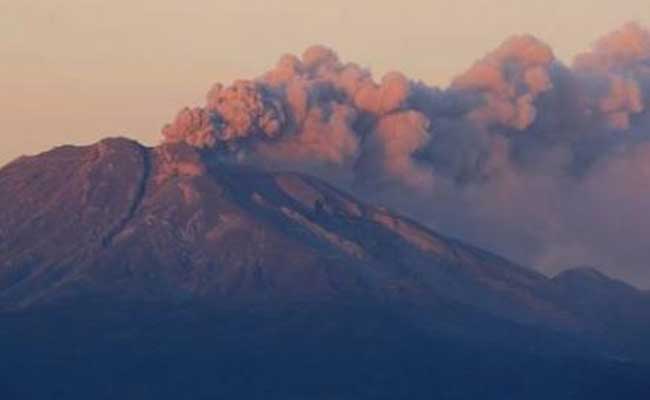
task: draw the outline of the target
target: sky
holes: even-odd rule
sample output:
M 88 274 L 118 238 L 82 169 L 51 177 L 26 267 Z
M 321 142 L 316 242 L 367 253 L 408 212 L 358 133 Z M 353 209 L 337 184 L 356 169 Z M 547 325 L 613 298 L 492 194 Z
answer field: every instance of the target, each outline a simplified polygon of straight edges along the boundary
M 375 1 L 330 0 L 326 2 L 295 0 L 195 0 L 191 2 L 170 0 L 0 0 L 0 166 L 19 155 L 36 153 L 64 143 L 89 143 L 106 136 L 126 135 L 154 145 L 159 139 L 160 129 L 182 106 L 202 103 L 207 89 L 214 82 L 228 83 L 237 78 L 258 76 L 285 53 L 300 53 L 311 44 L 322 44 L 335 48 L 342 58 L 370 68 L 378 75 L 390 70 L 398 70 L 415 79 L 443 86 L 511 34 L 531 33 L 549 44 L 560 59 L 569 60 L 577 53 L 589 47 L 597 37 L 631 20 L 650 25 L 650 13 L 646 0 L 554 0 L 538 1 L 508 0 L 479 0 L 433 1 L 429 0 Z

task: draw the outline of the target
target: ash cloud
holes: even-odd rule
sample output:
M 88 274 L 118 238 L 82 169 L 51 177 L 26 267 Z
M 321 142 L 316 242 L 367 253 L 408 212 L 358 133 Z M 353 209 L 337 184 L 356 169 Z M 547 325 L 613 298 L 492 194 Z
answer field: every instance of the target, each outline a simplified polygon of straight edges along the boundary
M 204 107 L 182 110 L 173 122 L 162 129 L 165 142 L 183 141 L 200 148 L 209 157 L 271 169 L 296 170 L 318 175 L 370 201 L 383 203 L 438 229 L 551 273 L 576 265 L 592 264 L 611 274 L 650 287 L 650 111 L 650 32 L 637 24 L 630 23 L 596 41 L 591 49 L 577 56 L 569 66 L 556 59 L 551 48 L 531 35 L 513 36 L 455 78 L 449 88 L 437 88 L 409 79 L 399 72 L 390 72 L 377 81 L 370 71 L 358 65 L 341 61 L 335 52 L 319 45 L 308 49 L 300 56 L 286 55 L 271 69 L 256 79 L 235 81 L 231 86 L 216 84 L 209 93 Z

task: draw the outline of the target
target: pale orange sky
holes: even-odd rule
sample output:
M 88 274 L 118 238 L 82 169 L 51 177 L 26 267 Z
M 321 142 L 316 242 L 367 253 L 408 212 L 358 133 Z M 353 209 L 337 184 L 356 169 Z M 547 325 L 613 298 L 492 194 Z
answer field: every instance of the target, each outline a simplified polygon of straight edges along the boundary
M 356 1 L 258 0 L 241 1 L 221 0 L 0 0 L 0 165 L 22 154 L 32 154 L 62 143 L 88 143 L 105 136 L 125 135 L 150 143 L 156 142 L 162 125 L 171 119 L 182 106 L 201 103 L 204 94 L 213 83 L 257 76 L 287 52 L 300 53 L 307 46 L 318 43 L 332 46 L 343 58 L 369 67 L 378 75 L 390 69 L 401 70 L 411 77 L 442 85 L 512 33 L 532 33 L 551 45 L 560 59 L 570 60 L 574 54 L 587 48 L 598 37 L 632 19 L 650 26 L 650 8 L 646 0 L 445 0 Z

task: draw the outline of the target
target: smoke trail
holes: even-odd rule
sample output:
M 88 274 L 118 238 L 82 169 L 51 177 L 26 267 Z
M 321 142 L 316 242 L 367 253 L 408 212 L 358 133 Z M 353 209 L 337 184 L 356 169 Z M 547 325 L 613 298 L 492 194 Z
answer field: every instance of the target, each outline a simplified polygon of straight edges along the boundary
M 185 109 L 162 131 L 166 142 L 183 141 L 200 148 L 213 157 L 273 169 L 291 169 L 319 175 L 370 200 L 392 206 L 435 227 L 541 269 L 554 271 L 577 264 L 595 264 L 612 274 L 650 286 L 650 211 L 650 113 L 646 104 L 650 96 L 650 32 L 632 22 L 598 40 L 592 49 L 578 56 L 570 67 L 557 60 L 548 46 L 532 36 L 514 36 L 458 76 L 447 89 L 433 88 L 392 71 L 377 82 L 369 71 L 353 63 L 343 63 L 332 50 L 319 46 L 311 47 L 300 57 L 285 54 L 275 66 L 257 79 L 237 81 L 230 86 L 214 85 L 203 108 Z

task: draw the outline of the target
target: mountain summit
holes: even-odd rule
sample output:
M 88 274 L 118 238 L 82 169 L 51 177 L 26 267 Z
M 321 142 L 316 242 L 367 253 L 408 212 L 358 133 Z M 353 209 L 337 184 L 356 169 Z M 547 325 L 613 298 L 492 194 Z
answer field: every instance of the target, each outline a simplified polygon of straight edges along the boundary
M 183 143 L 168 143 L 151 149 L 126 139 L 107 139 L 87 147 L 63 146 L 38 156 L 21 158 L 0 169 L 0 337 L 6 355 L 0 389 L 24 398 L 102 392 L 126 398 L 152 398 L 189 391 L 195 397 L 226 396 L 281 398 L 373 398 L 449 394 L 448 398 L 471 398 L 481 392 L 458 384 L 466 372 L 475 375 L 495 397 L 515 389 L 504 381 L 511 367 L 528 365 L 535 376 L 516 389 L 528 399 L 568 390 L 579 394 L 646 393 L 650 351 L 641 338 L 650 333 L 650 299 L 647 294 L 590 269 L 575 269 L 550 278 L 475 247 L 441 235 L 391 211 L 363 203 L 317 179 L 297 173 L 273 173 L 205 159 L 200 150 Z M 111 384 L 95 380 L 106 371 L 131 371 L 135 364 L 118 363 L 113 352 L 152 369 L 148 385 L 126 377 Z M 68 387 L 57 371 L 42 388 L 24 387 L 31 374 L 40 369 L 58 371 L 63 368 L 86 380 L 76 388 Z M 176 359 L 192 362 L 189 368 L 201 385 L 198 389 L 176 364 L 161 372 L 160 367 Z M 63 350 L 83 347 L 99 361 L 95 367 Z M 151 386 L 157 373 L 168 379 L 172 371 L 180 381 L 165 381 L 165 390 Z M 378 392 L 366 388 L 382 376 L 398 381 L 377 383 Z M 340 371 L 319 379 L 313 368 Z M 407 372 L 394 365 L 382 365 L 392 358 L 406 364 Z M 344 373 L 365 369 L 356 382 Z M 544 379 L 558 379 L 555 389 L 544 386 Z M 607 379 L 609 384 L 593 383 L 592 378 Z M 251 376 L 247 367 L 262 375 Z M 328 378 L 336 383 L 327 389 Z
M 545 277 L 467 245 L 448 239 L 385 209 L 365 205 L 317 179 L 293 173 L 266 173 L 232 165 L 205 163 L 195 149 L 179 143 L 150 149 L 125 139 L 109 139 L 85 148 L 63 147 L 37 157 L 21 159 L 6 167 L 0 176 L 2 187 L 0 220 L 2 224 L 1 283 L 3 304 L 24 307 L 57 300 L 91 291 L 109 296 L 160 299 L 189 296 L 250 300 L 263 297 L 322 299 L 348 295 L 386 296 L 393 294 L 414 299 L 432 294 L 477 305 L 515 315 L 530 316 L 529 309 L 534 307 L 540 320 L 570 320 L 547 299 L 530 293 L 548 281 Z

